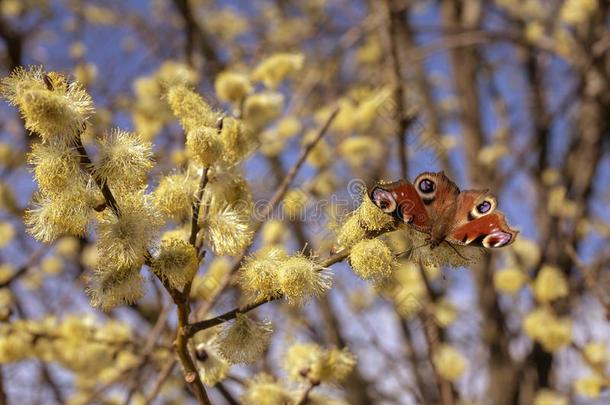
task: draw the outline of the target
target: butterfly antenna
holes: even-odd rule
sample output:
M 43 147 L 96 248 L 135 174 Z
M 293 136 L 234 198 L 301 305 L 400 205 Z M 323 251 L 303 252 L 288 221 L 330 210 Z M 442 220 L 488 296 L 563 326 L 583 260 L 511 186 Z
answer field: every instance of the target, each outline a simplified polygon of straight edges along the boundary
M 427 242 L 419 246 L 412 248 L 400 253 L 396 254 L 395 257 L 398 258 L 406 254 L 412 254 L 413 252 L 414 251 L 427 245 L 428 244 Z
M 451 243 L 446 240 L 443 241 L 445 242 L 453 249 L 456 254 L 464 260 L 467 261 L 469 261 L 469 259 L 468 259 L 461 254 L 459 252 Z

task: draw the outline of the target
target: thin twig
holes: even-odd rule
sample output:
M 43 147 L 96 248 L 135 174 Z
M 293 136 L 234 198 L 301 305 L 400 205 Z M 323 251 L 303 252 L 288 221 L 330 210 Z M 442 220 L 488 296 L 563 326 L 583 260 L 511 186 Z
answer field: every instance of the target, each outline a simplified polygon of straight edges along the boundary
M 160 391 L 164 383 L 171 374 L 172 371 L 177 363 L 175 360 L 173 360 L 166 363 L 159 374 L 157 379 L 153 385 L 152 389 L 146 397 L 144 403 L 149 404 L 156 398 Z
M 0 283 L 0 289 L 11 285 L 15 281 L 27 273 L 28 270 L 37 263 L 46 252 L 50 249 L 53 244 L 46 244 L 43 245 L 31 255 L 27 262 L 23 265 L 14 273 L 6 280 Z
M 305 405 L 308 403 L 310 394 L 316 386 L 317 386 L 321 383 L 318 381 L 310 381 L 310 383 L 308 387 L 307 387 L 298 403 L 298 405 Z
M 93 169 L 93 164 L 82 142 L 80 134 L 75 141 L 75 145 L 78 152 L 79 153 L 81 168 L 92 177 L 102 193 L 106 202 L 106 205 L 109 206 L 116 216 L 120 218 L 120 210 L 117 202 L 111 190 L 108 185 L 108 183 L 98 176 Z
M 236 400 L 232 394 L 225 385 L 221 382 L 217 382 L 215 386 L 215 387 L 221 394 L 227 402 L 231 405 L 240 405 L 239 401 Z
M 197 249 L 196 243 L 197 235 L 200 229 L 199 222 L 199 212 L 201 207 L 201 203 L 203 196 L 204 190 L 208 182 L 208 173 L 209 169 L 206 167 L 204 167 L 196 196 L 193 202 L 192 210 L 191 231 L 189 239 L 190 244 Z

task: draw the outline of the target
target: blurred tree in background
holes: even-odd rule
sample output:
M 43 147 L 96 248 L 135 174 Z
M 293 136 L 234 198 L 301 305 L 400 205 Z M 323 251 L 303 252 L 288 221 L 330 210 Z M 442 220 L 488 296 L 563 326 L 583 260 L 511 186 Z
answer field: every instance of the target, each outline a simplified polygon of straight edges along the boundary
M 0 5 L 1 93 L 8 102 L 0 110 L 0 403 L 415 404 L 528 404 L 609 403 L 610 219 L 610 4 L 604 0 L 449 1 L 135 0 L 1 0 Z M 379 180 L 412 179 L 420 172 L 442 170 L 464 188 L 490 188 L 520 236 L 512 246 L 490 252 L 417 249 L 418 236 L 381 212 L 365 197 L 366 187 Z

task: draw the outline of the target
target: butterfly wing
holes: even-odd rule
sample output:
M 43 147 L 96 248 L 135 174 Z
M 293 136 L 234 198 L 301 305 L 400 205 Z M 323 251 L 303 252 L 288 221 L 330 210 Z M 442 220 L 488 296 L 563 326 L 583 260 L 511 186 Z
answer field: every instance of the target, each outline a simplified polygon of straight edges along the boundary
M 460 193 L 459 188 L 442 172 L 424 172 L 417 177 L 413 185 L 423 204 L 430 219 L 430 230 L 431 240 L 439 242 L 445 239 L 449 230 L 452 228 L 452 223 L 457 206 L 457 199 Z
M 392 183 L 379 184 L 373 188 L 369 195 L 372 201 L 381 209 L 385 212 L 390 214 L 420 231 L 429 233 L 430 229 L 430 219 L 426 208 L 414 186 L 409 182 L 404 180 L 400 180 Z
M 511 229 L 508 225 L 504 214 L 496 209 L 497 205 L 495 197 L 487 192 L 487 190 L 469 190 L 463 192 L 458 196 L 457 207 L 454 215 L 453 226 L 446 239 L 451 243 L 468 246 L 473 246 L 489 248 L 497 248 L 509 245 L 514 241 L 519 231 Z

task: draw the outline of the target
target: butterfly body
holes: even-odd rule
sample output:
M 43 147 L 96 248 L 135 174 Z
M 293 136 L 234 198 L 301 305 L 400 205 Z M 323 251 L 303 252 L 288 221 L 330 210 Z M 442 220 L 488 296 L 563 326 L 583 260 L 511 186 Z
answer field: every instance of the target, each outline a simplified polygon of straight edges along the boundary
M 518 231 L 511 229 L 506 222 L 505 216 L 501 212 L 496 210 L 496 198 L 486 190 L 470 190 L 462 191 L 442 172 L 435 173 L 426 172 L 419 175 L 413 183 L 403 180 L 391 183 L 376 185 L 369 195 L 372 201 L 385 212 L 392 215 L 413 228 L 428 235 L 427 240 L 431 250 L 444 242 L 457 245 L 496 248 L 511 244 L 516 238 Z

